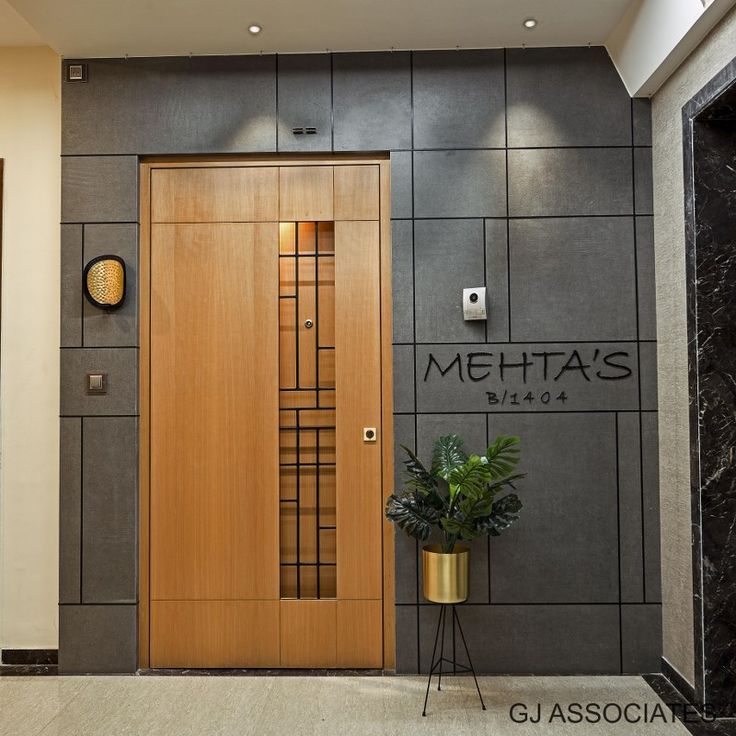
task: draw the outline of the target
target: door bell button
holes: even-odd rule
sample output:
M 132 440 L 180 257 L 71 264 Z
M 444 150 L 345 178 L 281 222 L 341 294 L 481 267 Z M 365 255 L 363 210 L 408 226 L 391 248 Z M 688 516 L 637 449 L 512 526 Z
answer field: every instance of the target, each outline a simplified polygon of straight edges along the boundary
M 463 315 L 465 320 L 483 320 L 487 319 L 486 297 L 486 287 L 477 287 L 475 288 L 467 288 L 463 289 Z
M 377 436 L 376 427 L 364 427 L 363 430 L 363 440 L 366 442 L 376 442 Z
M 106 378 L 104 373 L 89 373 L 87 376 L 87 391 L 91 394 L 106 394 Z

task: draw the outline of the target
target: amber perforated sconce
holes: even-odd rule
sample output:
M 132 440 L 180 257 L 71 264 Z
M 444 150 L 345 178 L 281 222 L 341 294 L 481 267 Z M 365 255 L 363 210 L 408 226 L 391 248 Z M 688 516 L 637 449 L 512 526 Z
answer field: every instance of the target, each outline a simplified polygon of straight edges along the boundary
M 93 259 L 88 262 L 84 270 L 83 283 L 84 295 L 90 303 L 99 308 L 109 310 L 120 307 L 124 301 L 126 284 L 125 262 L 120 257 L 112 255 L 105 255 Z

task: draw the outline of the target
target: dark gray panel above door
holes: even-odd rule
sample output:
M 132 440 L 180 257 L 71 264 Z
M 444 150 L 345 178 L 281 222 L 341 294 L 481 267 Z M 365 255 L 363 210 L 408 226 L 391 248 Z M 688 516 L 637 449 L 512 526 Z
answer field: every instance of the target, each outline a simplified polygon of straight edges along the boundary
M 414 145 L 415 149 L 430 148 L 502 148 L 505 144 L 504 66 L 502 49 L 486 50 L 459 50 L 453 53 L 442 51 L 414 52 L 413 57 L 413 101 Z
M 134 222 L 138 221 L 138 158 L 134 156 L 67 156 L 62 158 L 61 205 L 61 223 Z
M 330 151 L 332 146 L 332 87 L 331 56 L 327 54 L 278 55 L 278 151 L 283 152 L 297 152 Z M 316 128 L 316 133 L 294 133 L 294 129 L 304 129 L 308 127 Z
M 62 83 L 62 154 L 156 154 L 254 152 L 276 151 L 276 56 L 249 56 L 168 57 L 125 59 L 97 59 L 88 61 L 88 81 L 84 83 Z
M 334 151 L 378 151 L 411 148 L 411 83 L 410 56 L 408 52 L 379 52 L 375 53 L 343 53 L 333 55 L 333 66 Z
M 631 146 L 631 104 L 629 96 L 604 47 L 587 48 L 548 48 L 508 49 L 507 57 L 508 146 L 513 147 L 584 146 Z

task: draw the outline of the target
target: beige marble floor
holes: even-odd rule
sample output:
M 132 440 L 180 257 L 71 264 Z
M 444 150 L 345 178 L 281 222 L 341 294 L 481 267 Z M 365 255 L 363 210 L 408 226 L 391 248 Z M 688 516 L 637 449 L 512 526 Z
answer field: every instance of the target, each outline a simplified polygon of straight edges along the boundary
M 245 736 L 374 735 L 409 736 L 413 734 L 455 736 L 490 734 L 497 736 L 598 736 L 652 736 L 688 734 L 680 723 L 561 724 L 545 722 L 554 703 L 636 703 L 652 707 L 661 701 L 640 677 L 485 677 L 480 679 L 488 710 L 482 712 L 469 678 L 448 678 L 441 693 L 431 692 L 427 718 L 420 717 L 426 679 L 415 677 L 223 677 L 91 676 L 83 677 L 0 677 L 0 736 Z M 516 724 L 508 715 L 514 703 L 542 704 L 543 722 Z

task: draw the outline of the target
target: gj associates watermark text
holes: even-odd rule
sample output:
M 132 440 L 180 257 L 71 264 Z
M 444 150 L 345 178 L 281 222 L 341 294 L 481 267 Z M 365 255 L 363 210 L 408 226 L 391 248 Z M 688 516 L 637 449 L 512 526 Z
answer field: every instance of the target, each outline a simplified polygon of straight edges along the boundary
M 684 723 L 713 722 L 717 717 L 711 704 L 696 705 L 689 703 L 636 703 L 593 702 L 579 703 L 572 703 L 534 704 L 516 703 L 509 708 L 509 717 L 512 722 L 519 724 L 592 724 L 605 723 L 612 724 L 623 723 L 636 724 L 659 723 L 674 723 L 680 721 Z

